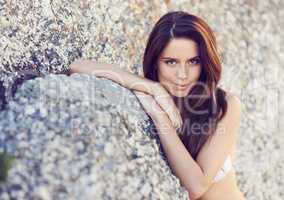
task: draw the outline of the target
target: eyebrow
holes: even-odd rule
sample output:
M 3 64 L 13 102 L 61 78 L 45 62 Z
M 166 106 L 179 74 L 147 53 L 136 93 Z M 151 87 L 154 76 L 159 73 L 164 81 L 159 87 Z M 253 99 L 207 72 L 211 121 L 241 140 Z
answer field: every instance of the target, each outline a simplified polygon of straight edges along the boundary
M 162 59 L 166 59 L 179 60 L 177 58 L 165 57 L 160 58 Z M 190 60 L 198 58 L 200 56 L 195 56 L 193 57 L 188 59 Z

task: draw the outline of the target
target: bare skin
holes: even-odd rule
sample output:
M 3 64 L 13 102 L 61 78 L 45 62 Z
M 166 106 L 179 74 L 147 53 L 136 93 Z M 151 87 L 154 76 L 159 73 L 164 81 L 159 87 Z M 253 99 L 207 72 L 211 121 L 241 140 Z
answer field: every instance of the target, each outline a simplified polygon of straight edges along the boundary
M 102 63 L 94 61 L 88 60 L 78 60 L 71 63 L 70 67 L 71 73 L 78 73 L 85 74 L 94 75 L 98 77 L 103 77 L 111 80 L 131 90 L 144 92 L 152 96 L 158 103 L 168 115 L 173 125 L 177 129 L 182 126 L 182 121 L 181 116 L 179 111 L 175 105 L 173 100 L 164 87 L 159 83 L 145 78 L 141 76 L 138 76 L 118 67 L 118 66 L 114 64 Z
M 167 137 L 164 135 L 173 133 L 168 124 L 166 117 L 154 114 L 153 118 L 156 118 L 156 123 L 158 127 L 169 126 L 169 131 L 165 130 L 161 128 L 160 132 L 162 136 L 160 138 L 167 152 L 167 156 L 171 163 L 172 167 L 184 186 L 189 190 L 190 199 L 212 200 L 210 199 L 226 200 L 230 199 L 235 200 L 243 200 L 244 196 L 236 185 L 236 175 L 234 170 L 230 171 L 223 179 L 216 183 L 212 181 L 218 171 L 223 164 L 225 158 L 229 153 L 233 159 L 236 146 L 237 132 L 240 121 L 240 110 L 241 104 L 239 99 L 231 94 L 226 97 L 228 104 L 228 112 L 218 124 L 217 133 L 210 146 L 208 142 L 203 146 L 198 156 L 196 161 L 192 160 L 187 154 L 183 148 L 178 149 L 171 146 L 176 141 L 176 147 L 180 144 L 177 137 L 173 136 Z M 172 96 L 183 97 L 187 95 L 193 84 L 197 83 L 202 69 L 199 57 L 198 45 L 195 41 L 184 38 L 175 38 L 170 41 L 161 54 L 158 61 L 158 74 L 160 83 L 167 89 Z M 187 167 L 180 166 L 176 163 L 182 163 L 182 159 L 187 165 Z M 176 155 L 183 155 L 180 161 Z M 187 177 L 191 174 L 191 181 Z M 183 88 L 179 85 L 185 85 Z M 188 173 L 190 170 L 192 173 Z
M 132 89 L 146 110 L 153 120 L 159 133 L 160 140 L 164 148 L 171 167 L 176 176 L 180 179 L 181 183 L 188 191 L 190 199 L 209 200 L 243 200 L 245 199 L 236 184 L 236 175 L 234 170 L 230 171 L 222 180 L 216 183 L 212 181 L 215 176 L 223 164 L 227 155 L 230 154 L 234 158 L 237 131 L 240 121 L 240 108 L 241 104 L 238 98 L 232 95 L 227 95 L 228 105 L 228 112 L 218 124 L 218 130 L 226 131 L 226 134 L 218 133 L 213 136 L 212 143 L 205 143 L 200 152 L 196 160 L 193 160 L 176 133 L 176 129 L 180 124 L 181 119 L 178 110 L 169 96 L 185 96 L 195 82 L 197 81 L 201 71 L 201 66 L 198 60 L 198 47 L 194 41 L 187 39 L 173 39 L 164 50 L 159 58 L 158 73 L 160 83 L 158 84 L 141 76 L 134 75 L 114 65 L 92 61 L 79 60 L 71 64 L 71 73 L 80 73 L 91 74 L 107 78 L 119 83 L 125 87 Z M 160 94 L 166 98 L 159 98 Z
M 190 199 L 207 200 L 226 200 L 230 199 L 235 200 L 243 200 L 245 199 L 243 195 L 239 189 L 236 184 L 236 175 L 234 170 L 230 171 L 223 179 L 216 183 L 214 182 L 208 181 L 207 177 L 210 176 L 209 172 L 207 176 L 203 171 L 206 168 L 200 169 L 202 161 L 197 162 L 192 159 L 191 158 L 178 137 L 174 129 L 170 125 L 168 117 L 164 114 L 155 114 L 157 110 L 161 109 L 155 102 L 155 100 L 148 95 L 144 93 L 140 92 L 136 92 L 137 96 L 152 118 L 157 128 L 159 134 L 160 140 L 164 148 L 171 167 L 176 176 L 181 180 L 181 183 L 189 192 Z M 228 101 L 230 105 L 230 111 L 236 107 L 236 100 L 234 96 L 230 95 L 228 97 Z M 235 143 L 234 143 L 228 153 L 234 158 L 235 148 Z M 210 149 L 207 144 L 202 153 L 201 157 L 206 156 L 206 152 Z M 201 183 L 200 180 L 204 180 L 203 187 Z M 200 156 L 196 159 L 202 160 Z M 226 121 L 229 118 L 227 114 Z

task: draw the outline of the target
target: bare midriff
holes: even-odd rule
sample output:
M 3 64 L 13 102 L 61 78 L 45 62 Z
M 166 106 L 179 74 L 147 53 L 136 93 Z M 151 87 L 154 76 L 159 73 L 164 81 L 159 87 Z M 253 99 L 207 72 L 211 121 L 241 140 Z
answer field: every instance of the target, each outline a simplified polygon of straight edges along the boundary
M 244 196 L 243 195 L 239 189 L 236 184 L 236 180 L 235 171 L 233 168 L 223 179 L 213 184 L 210 188 L 199 200 L 216 200 L 214 199 L 223 200 L 245 200 Z
M 236 183 L 236 173 L 233 167 L 226 175 L 223 179 L 219 181 L 214 183 L 204 195 L 200 198 L 197 200 L 217 200 L 215 199 L 222 200 L 245 200 L 244 196 L 238 187 Z M 235 145 L 230 153 L 232 162 L 234 162 L 235 156 Z

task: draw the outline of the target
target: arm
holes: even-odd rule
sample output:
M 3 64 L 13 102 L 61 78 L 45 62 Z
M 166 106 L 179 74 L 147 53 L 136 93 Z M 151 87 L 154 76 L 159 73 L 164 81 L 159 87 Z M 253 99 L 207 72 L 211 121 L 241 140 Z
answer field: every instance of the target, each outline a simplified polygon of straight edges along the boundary
M 239 100 L 235 97 L 228 100 L 228 109 L 223 119 L 218 123 L 216 132 L 212 138 L 211 142 L 206 142 L 200 151 L 196 160 L 193 159 L 179 138 L 174 128 L 172 128 L 166 116 L 162 118 L 160 116 L 156 122 L 156 126 L 159 133 L 159 137 L 171 167 L 176 176 L 180 179 L 181 183 L 189 192 L 190 199 L 198 199 L 210 188 L 213 183 L 213 179 L 223 164 L 232 147 L 236 141 L 236 134 L 240 121 L 240 115 L 241 105 Z
M 135 90 L 137 91 L 146 93 L 152 96 L 159 104 L 162 108 L 168 115 L 175 128 L 181 127 L 182 121 L 181 116 L 178 109 L 175 105 L 173 100 L 164 87 L 158 82 L 153 81 L 149 79 L 131 73 L 116 66 L 112 64 L 102 63 L 94 61 L 88 60 L 78 60 L 70 64 L 70 73 L 77 73 L 94 75 L 112 80 L 127 88 L 131 90 Z
M 103 77 L 114 81 L 129 89 L 144 92 L 153 95 L 155 94 L 155 91 L 160 90 L 161 86 L 159 82 L 156 82 L 134 74 L 120 68 L 119 67 L 112 64 L 103 63 L 89 60 L 78 60 L 72 63 L 71 63 L 70 67 L 71 73 L 75 73 L 86 74 L 95 75 L 99 77 Z

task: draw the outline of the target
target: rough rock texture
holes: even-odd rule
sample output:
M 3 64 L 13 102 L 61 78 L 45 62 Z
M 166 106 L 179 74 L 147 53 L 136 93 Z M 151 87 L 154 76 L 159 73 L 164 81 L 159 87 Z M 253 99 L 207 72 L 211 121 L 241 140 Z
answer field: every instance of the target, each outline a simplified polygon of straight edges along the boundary
M 279 0 L 269 0 L 265 1 L 249 0 L 227 1 L 221 0 L 199 1 L 189 0 L 171 1 L 174 3 L 169 5 L 170 9 L 181 9 L 198 15 L 205 19 L 213 29 L 217 37 L 218 42 L 223 61 L 223 70 L 221 84 L 224 88 L 238 96 L 242 102 L 242 114 L 241 127 L 238 134 L 237 154 L 234 163 L 237 174 L 238 184 L 248 200 L 277 200 L 284 199 L 284 195 L 283 191 L 284 185 L 284 151 L 283 146 L 284 142 L 284 138 L 283 134 L 284 130 L 284 91 L 283 93 L 284 80 L 283 76 L 284 70 L 284 35 L 283 31 L 284 27 L 284 2 Z
M 15 100 L 10 102 L 7 108 L 0 113 L 0 150 L 14 154 L 17 158 L 9 174 L 7 183 L 0 186 L 0 199 L 148 199 L 188 199 L 187 190 L 180 186 L 179 180 L 172 174 L 168 165 L 161 154 L 157 138 L 149 135 L 152 125 L 147 116 L 140 107 L 136 98 L 131 92 L 108 80 L 96 79 L 96 77 L 78 76 L 67 77 L 63 75 L 51 76 L 26 82 L 16 95 Z M 72 61 L 79 57 L 95 59 L 108 62 L 115 62 L 127 69 L 137 72 L 139 66 L 132 63 L 140 63 L 144 47 L 145 36 L 150 27 L 165 10 L 165 5 L 159 0 L 149 2 L 137 1 L 130 3 L 118 0 L 82 1 L 53 0 L 33 1 L 0 1 L 0 47 L 1 51 L 0 60 L 0 77 L 8 89 L 17 75 L 38 72 L 42 75 L 64 72 Z M 136 123 L 141 122 L 142 128 Z
M 236 94 L 241 100 L 243 105 L 241 126 L 239 133 L 236 158 L 234 164 L 237 174 L 238 184 L 248 199 L 271 199 L 276 200 L 284 199 L 283 189 L 284 171 L 283 166 L 284 94 L 281 89 L 284 85 L 283 73 L 284 69 L 284 37 L 283 33 L 284 21 L 283 0 L 269 0 L 265 1 L 249 0 L 230 1 L 218 0 L 203 1 L 187 0 L 167 1 L 167 8 L 162 0 L 145 1 L 139 0 L 132 1 L 112 0 L 36 0 L 10 1 L 0 0 L 0 79 L 5 81 L 6 88 L 16 73 L 24 69 L 32 69 L 43 74 L 64 72 L 72 61 L 79 57 L 97 59 L 108 62 L 114 62 L 134 73 L 141 69 L 141 59 L 147 37 L 154 23 L 167 10 L 180 9 L 189 11 L 204 18 L 213 29 L 216 34 L 223 60 L 222 87 Z M 99 173 L 93 173 L 99 177 L 87 176 L 88 173 L 103 166 L 121 166 L 115 158 L 115 164 L 104 164 L 113 161 L 105 154 L 96 155 L 92 149 L 101 149 L 83 137 L 89 138 L 88 122 L 95 119 L 86 106 L 82 108 L 87 115 L 78 121 L 73 119 L 84 127 L 86 131 L 71 137 L 68 131 L 60 134 L 61 126 L 51 120 L 62 119 L 67 121 L 72 112 L 78 114 L 75 102 L 82 102 L 82 98 L 71 103 L 66 100 L 65 105 L 69 105 L 67 114 L 62 110 L 59 119 L 55 110 L 62 106 L 51 102 L 50 114 L 55 117 L 46 117 L 46 111 L 34 112 L 41 106 L 48 107 L 35 102 L 30 105 L 19 97 L 17 102 L 10 105 L 10 111 L 4 111 L 0 120 L 6 131 L 13 135 L 10 139 L 1 133 L 1 148 L 8 147 L 10 151 L 17 152 L 14 148 L 23 149 L 23 155 L 12 170 L 13 178 L 7 187 L 1 188 L 0 192 L 10 190 L 16 195 L 20 195 L 35 185 L 39 185 L 36 192 L 31 192 L 32 195 L 48 196 L 48 191 L 57 191 L 58 195 L 71 194 L 77 195 L 83 191 L 93 186 L 94 181 L 101 180 L 107 167 Z M 74 86 L 72 82 L 77 78 L 73 77 L 71 82 L 66 77 L 48 77 L 58 83 L 65 82 L 75 88 L 80 84 L 78 80 Z M 120 116 L 113 119 L 118 122 L 115 126 L 119 136 L 129 132 L 121 122 Z M 81 168 L 79 180 L 83 180 L 79 185 L 76 181 L 70 190 L 60 183 L 76 179 Z M 5 123 L 6 119 L 15 120 L 27 115 L 31 117 L 17 125 Z M 51 159 L 57 159 L 58 171 L 52 170 L 53 160 L 36 153 L 38 151 L 50 155 Z M 38 180 L 32 179 L 20 189 L 19 184 L 28 177 L 43 177 Z M 49 120 L 49 128 L 54 131 L 43 133 L 47 125 L 42 123 L 41 119 Z M 89 156 L 99 159 L 95 165 L 87 164 Z M 32 95 L 28 99 L 37 99 L 39 94 L 25 93 L 23 88 L 21 95 Z M 121 184 L 120 173 L 116 173 L 109 176 Z M 11 142 L 18 137 L 14 142 L 20 146 L 4 145 L 3 141 L 7 139 Z M 160 191 L 151 193 L 155 195 L 161 192 L 161 196 L 168 200 L 168 192 Z M 47 172 L 46 178 L 37 170 L 39 165 Z M 134 182 L 134 186 L 129 191 L 138 191 L 139 181 Z M 74 172 L 62 169 L 70 167 L 71 163 L 74 167 Z M 98 191 L 105 191 L 107 187 L 96 186 Z M 42 133 L 41 137 L 36 137 L 29 132 Z M 34 148 L 28 148 L 26 141 L 30 141 Z M 50 163 L 42 166 L 38 159 L 46 159 L 42 163 Z M 82 157 L 73 157 L 83 150 Z M 127 174 L 126 177 L 132 180 L 134 174 Z M 105 106 L 112 101 L 101 100 Z M 78 137 L 83 144 L 75 145 Z M 53 97 L 55 90 L 51 90 L 49 96 Z M 23 115 L 16 109 L 24 109 Z M 77 79 L 88 80 L 86 76 Z M 36 117 L 36 124 L 30 121 Z M 176 186 L 176 180 L 169 177 L 173 181 Z M 23 144 L 19 142 L 23 136 Z M 115 157 L 119 160 L 123 155 Z M 178 186 L 170 189 L 178 190 Z M 20 103 L 27 106 L 19 107 Z M 168 169 L 165 165 L 161 170 Z M 52 141 L 47 138 L 57 138 Z M 50 186 L 50 180 L 55 184 Z M 30 83 L 31 88 L 36 85 Z M 125 195 L 130 193 L 121 191 Z M 46 118 L 37 118 L 42 115 Z M 146 185 L 143 191 L 148 190 Z M 99 192 L 95 195 L 104 195 Z M 104 136 L 98 138 L 102 141 Z M 19 137 L 14 134 L 19 132 Z M 125 113 L 124 117 L 130 117 Z M 39 143 L 43 145 L 35 147 Z M 70 117 L 69 122 L 73 122 Z
M 36 0 L 10 1 L 0 0 L 0 49 L 1 53 L 0 58 L 0 75 L 7 83 L 15 72 L 25 69 L 33 69 L 43 74 L 54 73 L 60 73 L 66 70 L 71 62 L 75 59 L 79 57 L 94 59 L 109 62 L 114 62 L 131 71 L 136 71 L 138 67 L 135 64 L 141 65 L 141 59 L 144 49 L 145 43 L 150 27 L 158 18 L 162 14 L 166 11 L 166 7 L 162 0 L 154 0 L 150 2 L 138 0 L 130 2 L 118 0 Z
M 142 108 L 136 96 L 129 90 L 109 80 L 92 76 L 75 74 L 70 77 L 63 75 L 49 75 L 44 78 L 39 78 L 25 82 L 17 93 L 14 101 L 10 101 L 8 108 L 0 113 L 0 143 L 1 151 L 5 150 L 16 156 L 16 161 L 8 176 L 6 184 L 0 187 L 0 199 L 91 199 L 188 199 L 188 193 L 180 184 L 179 180 L 173 175 L 165 158 L 152 122 Z

